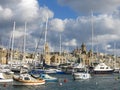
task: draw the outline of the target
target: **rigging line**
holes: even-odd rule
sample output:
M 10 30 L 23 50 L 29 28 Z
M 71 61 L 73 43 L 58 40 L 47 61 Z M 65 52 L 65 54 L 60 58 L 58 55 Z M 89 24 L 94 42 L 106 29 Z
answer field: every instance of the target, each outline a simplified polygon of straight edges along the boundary
M 43 33 L 44 35 L 44 30 L 42 30 L 42 32 L 38 40 L 38 42 L 36 46 L 34 56 L 33 61 L 35 58 L 35 56 L 37 52 L 40 42 L 42 39 Z

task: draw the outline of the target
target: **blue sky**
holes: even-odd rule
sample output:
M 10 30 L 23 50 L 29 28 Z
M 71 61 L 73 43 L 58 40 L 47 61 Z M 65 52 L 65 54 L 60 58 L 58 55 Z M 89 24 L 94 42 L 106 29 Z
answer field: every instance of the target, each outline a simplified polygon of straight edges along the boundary
M 59 51 L 59 37 L 61 33 L 62 39 L 62 49 L 64 50 L 68 50 L 70 51 L 77 47 L 81 48 L 80 47 L 82 43 L 85 43 L 88 51 L 91 49 L 91 10 L 92 8 L 94 14 L 93 15 L 94 35 L 93 39 L 94 43 L 94 49 L 95 53 L 98 46 L 99 52 L 109 53 L 113 55 L 114 43 L 116 43 L 116 52 L 119 56 L 120 54 L 120 4 L 120 0 L 0 0 L 0 29 L 1 33 L 0 33 L 2 45 L 3 46 L 8 48 L 10 36 L 12 32 L 13 27 L 13 23 L 15 20 L 16 24 L 15 37 L 14 47 L 16 48 L 20 47 L 21 44 L 23 39 L 22 38 L 24 34 L 24 30 L 25 22 L 27 22 L 27 27 L 26 34 L 27 32 L 26 38 L 27 36 L 26 45 L 28 51 L 29 51 L 33 50 L 34 52 L 35 45 L 43 31 L 45 32 L 45 25 L 47 17 L 48 19 L 48 27 L 47 25 L 48 31 L 47 39 L 49 42 L 50 50 L 53 51 Z M 43 49 L 44 38 L 44 34 L 40 42 L 42 43 L 39 47 L 39 48 Z
M 73 10 L 70 8 L 66 6 L 63 6 L 57 3 L 59 2 L 56 0 L 50 0 L 52 1 L 48 0 L 38 0 L 38 1 L 41 7 L 42 6 L 46 6 L 51 10 L 54 12 L 54 17 L 57 18 L 63 19 L 70 18 L 76 18 L 77 17 L 77 13 Z

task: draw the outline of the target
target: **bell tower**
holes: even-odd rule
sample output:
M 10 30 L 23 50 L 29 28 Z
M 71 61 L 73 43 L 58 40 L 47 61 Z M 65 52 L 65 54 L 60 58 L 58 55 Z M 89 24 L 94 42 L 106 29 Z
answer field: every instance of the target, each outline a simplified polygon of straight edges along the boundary
M 83 42 L 81 46 L 82 54 L 86 54 L 86 46 Z
M 44 52 L 45 54 L 49 54 L 50 50 L 49 52 L 49 47 L 47 42 L 45 45 Z

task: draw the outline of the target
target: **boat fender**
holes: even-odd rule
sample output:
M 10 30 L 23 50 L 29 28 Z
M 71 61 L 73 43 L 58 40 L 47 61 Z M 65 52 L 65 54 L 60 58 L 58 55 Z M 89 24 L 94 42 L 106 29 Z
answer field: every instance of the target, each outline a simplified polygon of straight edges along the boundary
M 67 81 L 67 79 L 64 79 L 65 84 Z
M 62 83 L 60 81 L 59 85 L 62 86 Z
M 6 87 L 7 85 L 5 82 L 3 86 Z

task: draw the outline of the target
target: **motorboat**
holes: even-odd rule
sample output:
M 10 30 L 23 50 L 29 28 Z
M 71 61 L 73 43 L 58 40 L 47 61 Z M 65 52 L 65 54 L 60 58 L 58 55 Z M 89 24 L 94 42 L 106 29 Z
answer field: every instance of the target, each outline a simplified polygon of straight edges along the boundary
M 44 73 L 44 70 L 42 69 L 33 69 L 28 72 L 31 74 L 39 74 Z
M 85 66 L 84 68 L 80 69 L 82 68 L 79 68 L 79 71 L 73 71 L 72 76 L 73 74 L 73 79 L 76 80 L 81 80 L 90 79 L 91 78 L 91 74 L 89 73 L 87 68 Z
M 91 77 L 91 75 L 89 73 L 85 72 L 77 72 L 73 73 L 73 79 L 76 80 L 81 80 L 90 79 Z
M 84 72 L 86 67 L 85 66 L 83 63 L 76 63 L 75 65 L 74 63 L 73 69 L 74 67 L 74 71 L 79 72 Z
M 49 74 L 51 74 L 52 72 L 52 74 L 55 73 L 56 73 L 56 69 L 52 68 L 47 68 L 49 69 L 45 69 L 44 72 L 44 73 Z
M 57 68 L 56 70 L 56 74 L 65 74 L 65 73 L 64 70 L 63 72 L 61 68 Z
M 62 71 L 66 74 L 72 74 L 72 73 L 74 69 L 72 66 L 65 66 L 61 67 Z
M 109 66 L 104 63 L 100 63 L 94 67 L 93 72 L 95 74 L 112 74 L 114 70 L 115 69 L 113 69 Z
M 120 68 L 114 68 L 114 73 L 120 73 Z
M 20 73 L 21 67 L 20 65 L 12 65 L 11 70 L 12 72 L 16 73 Z
M 41 73 L 42 74 L 37 75 L 39 74 L 33 75 L 32 74 L 33 77 L 38 79 L 39 78 L 40 78 L 46 81 L 47 82 L 57 82 L 59 80 L 55 77 L 53 77 L 47 74 Z
M 13 78 L 16 82 L 12 85 L 38 85 L 45 84 L 45 80 L 41 79 L 37 79 L 33 77 L 27 73 L 24 74 L 16 75 L 13 76 Z

